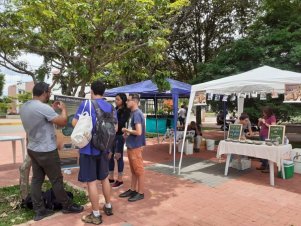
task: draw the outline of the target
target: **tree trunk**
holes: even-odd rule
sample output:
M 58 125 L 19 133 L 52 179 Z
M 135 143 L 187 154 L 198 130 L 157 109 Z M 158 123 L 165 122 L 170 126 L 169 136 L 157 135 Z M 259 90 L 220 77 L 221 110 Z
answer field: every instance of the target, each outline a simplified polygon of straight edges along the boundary
M 20 187 L 21 197 L 23 200 L 26 198 L 29 193 L 29 179 L 30 169 L 32 164 L 31 163 L 31 159 L 28 154 L 19 169 L 20 175 L 19 183 Z

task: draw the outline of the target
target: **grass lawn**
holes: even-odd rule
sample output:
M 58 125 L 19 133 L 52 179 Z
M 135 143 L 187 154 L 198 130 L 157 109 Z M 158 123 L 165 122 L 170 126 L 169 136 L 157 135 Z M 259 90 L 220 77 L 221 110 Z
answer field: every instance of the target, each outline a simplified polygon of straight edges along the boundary
M 0 188 L 0 226 L 6 226 L 19 224 L 24 223 L 28 221 L 33 219 L 34 211 L 29 209 L 23 208 L 21 206 L 21 201 L 19 185 L 13 186 Z M 69 191 L 73 193 L 74 197 L 73 202 L 83 205 L 87 203 L 88 199 L 84 191 L 77 190 L 70 186 L 65 183 L 64 186 L 66 191 Z M 49 181 L 46 181 L 43 185 L 43 192 L 52 187 Z

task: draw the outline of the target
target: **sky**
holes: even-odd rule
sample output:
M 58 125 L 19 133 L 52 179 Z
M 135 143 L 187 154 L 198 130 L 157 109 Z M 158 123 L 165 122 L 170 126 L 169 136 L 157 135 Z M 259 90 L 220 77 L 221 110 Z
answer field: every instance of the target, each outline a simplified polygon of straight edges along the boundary
M 0 72 L 4 74 L 5 74 L 5 84 L 3 90 L 3 96 L 6 96 L 8 93 L 8 86 L 13 85 L 20 81 L 25 82 L 32 81 L 32 80 L 31 76 L 17 73 L 13 71 L 7 69 L 3 67 L 0 67 Z M 24 61 L 25 61 L 30 65 L 31 69 L 35 69 L 39 67 L 42 63 L 43 62 L 43 58 L 37 55 L 31 54 L 24 54 L 19 58 L 21 59 Z

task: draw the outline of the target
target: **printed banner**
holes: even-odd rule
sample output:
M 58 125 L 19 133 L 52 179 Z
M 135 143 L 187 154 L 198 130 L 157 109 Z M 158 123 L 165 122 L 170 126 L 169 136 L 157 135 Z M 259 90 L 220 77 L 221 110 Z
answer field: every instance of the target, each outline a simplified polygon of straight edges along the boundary
M 68 96 L 54 95 L 54 101 L 62 101 L 66 106 L 66 108 L 68 116 L 67 121 L 67 125 L 63 127 L 56 126 L 57 145 L 58 147 L 59 153 L 61 160 L 61 164 L 62 168 L 67 168 L 78 167 L 78 159 L 79 155 L 78 150 L 72 145 L 70 136 L 71 136 L 73 130 L 72 121 L 73 118 L 81 102 L 86 99 L 82 98 Z
M 301 84 L 285 84 L 285 89 L 284 102 L 293 102 L 300 103 L 301 101 Z
M 194 105 L 206 105 L 206 95 L 205 91 L 197 91 L 195 95 L 194 101 Z

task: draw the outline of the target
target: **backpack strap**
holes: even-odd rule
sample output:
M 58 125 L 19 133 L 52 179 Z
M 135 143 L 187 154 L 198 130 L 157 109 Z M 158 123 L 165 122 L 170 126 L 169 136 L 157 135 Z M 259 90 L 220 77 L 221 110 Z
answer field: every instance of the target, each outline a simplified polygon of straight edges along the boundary
M 111 105 L 112 112 L 111 113 L 113 120 L 114 118 L 114 123 L 117 124 L 118 122 L 118 120 L 119 119 L 115 118 L 115 114 L 116 110 L 112 104 Z M 116 116 L 117 118 L 117 113 Z
M 103 110 L 99 107 L 98 102 L 95 100 L 93 100 L 91 101 L 94 107 L 96 115 L 96 118 L 102 117 L 100 116 L 103 114 Z M 97 109 L 101 110 L 99 111 L 100 115 L 98 114 L 97 113 Z
M 83 108 L 81 114 L 82 115 L 85 109 L 87 103 L 87 100 L 85 100 L 85 103 Z M 90 115 L 91 115 L 91 110 L 90 110 Z M 92 109 L 90 108 L 90 109 Z

